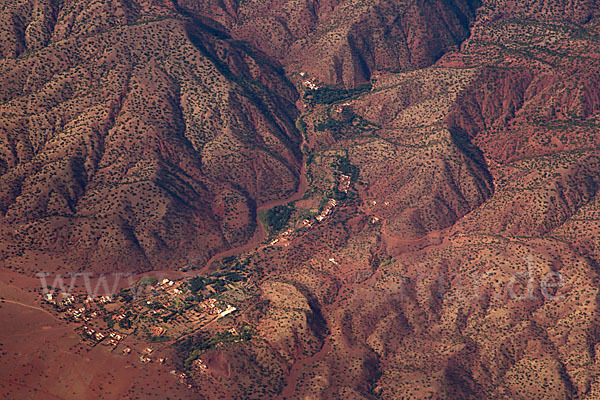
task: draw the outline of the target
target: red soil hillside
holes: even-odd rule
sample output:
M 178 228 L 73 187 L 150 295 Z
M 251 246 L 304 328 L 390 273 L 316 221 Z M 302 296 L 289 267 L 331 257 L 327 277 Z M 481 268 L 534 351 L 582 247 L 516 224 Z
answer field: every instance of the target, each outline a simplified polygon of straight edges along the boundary
M 131 3 L 75 1 L 56 3 L 40 1 L 5 7 L 0 16 L 3 25 L 0 100 L 0 207 L 3 227 L 2 258 L 15 263 L 29 249 L 63 255 L 71 261 L 70 269 L 88 266 L 102 270 L 117 268 L 144 269 L 193 263 L 200 265 L 216 251 L 245 243 L 255 230 L 255 206 L 291 194 L 298 184 L 299 160 L 299 137 L 294 125 L 296 91 L 282 76 L 280 69 L 257 51 L 250 52 L 197 18 L 181 14 L 167 7 Z
M 376 70 L 390 70 L 394 71 L 424 67 L 433 63 L 445 52 L 459 45 L 468 35 L 470 25 L 474 19 L 476 9 L 481 3 L 477 0 L 427 1 L 341 1 L 337 0 L 319 1 L 310 0 L 296 1 L 214 1 L 180 0 L 179 5 L 212 15 L 228 29 L 234 37 L 248 42 L 279 59 L 292 70 L 309 72 L 313 76 L 326 83 L 352 86 L 368 81 Z
M 233 348 L 207 350 L 208 358 L 226 353 L 234 376 L 246 376 L 238 362 L 273 370 L 259 385 L 246 379 L 228 383 L 225 393 L 244 394 L 256 386 L 277 390 L 283 383 L 280 398 L 489 399 L 597 399 L 600 392 L 598 377 L 598 268 L 600 256 L 598 121 L 600 106 L 597 86 L 599 21 L 587 2 L 559 3 L 536 2 L 524 10 L 516 3 L 488 1 L 481 9 L 470 38 L 455 52 L 446 53 L 434 66 L 404 73 L 382 73 L 371 89 L 331 101 L 309 91 L 302 119 L 308 145 L 310 193 L 296 206 L 296 226 L 328 197 L 342 198 L 333 216 L 283 245 L 276 244 L 250 254 L 250 270 L 261 275 L 255 281 L 260 304 L 253 316 L 259 337 L 271 344 L 267 351 L 259 341 L 238 346 L 242 359 L 234 361 Z M 345 160 L 344 172 L 357 174 L 348 196 L 337 193 L 340 159 Z M 198 388 L 216 381 L 215 374 L 193 374 Z M 281 327 L 273 332 L 273 318 Z

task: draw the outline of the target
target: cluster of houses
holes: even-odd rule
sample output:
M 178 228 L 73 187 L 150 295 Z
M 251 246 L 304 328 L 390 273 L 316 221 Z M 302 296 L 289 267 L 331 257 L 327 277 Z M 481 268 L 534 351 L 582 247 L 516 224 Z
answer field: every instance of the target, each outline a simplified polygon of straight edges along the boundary
M 64 312 L 66 315 L 71 317 L 75 320 L 78 320 L 82 318 L 87 323 L 90 319 L 95 317 L 90 314 L 90 317 L 86 316 L 85 313 L 86 309 L 85 307 L 81 307 L 76 309 L 74 308 L 70 308 Z
M 346 103 L 341 104 L 335 107 L 334 110 L 335 112 L 339 114 L 348 109 L 346 107 L 350 106 L 350 103 L 346 102 Z
M 208 298 L 199 303 L 199 307 L 208 314 L 211 315 L 218 314 L 219 312 L 219 308 L 215 305 L 217 305 L 217 300 L 213 298 Z
M 186 292 L 185 288 L 186 280 L 175 280 L 164 279 L 154 284 L 145 286 L 143 291 L 152 297 L 143 297 L 133 302 L 125 300 L 126 304 L 119 307 L 120 301 L 110 307 L 104 307 L 103 304 L 116 302 L 111 296 L 98 296 L 93 298 L 83 294 L 63 294 L 49 293 L 45 294 L 44 299 L 55 305 L 60 313 L 72 320 L 79 320 L 83 323 L 76 330 L 84 341 L 93 346 L 99 344 L 110 347 L 113 352 L 130 335 L 113 329 L 113 324 L 118 323 L 128 318 L 130 314 L 141 315 L 146 312 L 150 314 L 165 313 L 168 317 L 180 315 L 169 306 L 178 302 L 173 301 L 175 297 L 183 299 Z M 220 303 L 216 298 L 208 298 L 194 307 L 186 310 L 186 324 L 177 324 L 166 326 L 159 325 L 155 319 L 149 319 L 148 332 L 155 337 L 164 336 L 168 331 L 175 336 L 186 333 L 185 327 L 191 322 L 203 325 L 227 316 L 238 310 L 233 305 Z M 164 364 L 165 358 L 153 357 L 153 351 L 150 346 L 139 353 L 139 362 Z M 193 367 L 200 371 L 206 371 L 207 367 L 201 360 L 197 360 Z M 174 373 L 181 383 L 188 384 L 186 373 Z M 98 322 L 86 322 L 103 315 L 109 315 L 112 320 L 105 322 L 102 318 L 98 318 Z M 123 355 L 130 355 L 133 351 L 130 346 L 121 348 Z M 154 303 L 160 303 L 165 307 L 148 306 Z M 231 331 L 237 333 L 234 327 Z M 143 323 L 144 319 L 138 320 Z M 179 332 L 180 327 L 184 329 Z
M 307 79 L 303 79 L 302 83 L 304 87 L 305 87 L 311 90 L 316 90 L 320 88 L 320 87 L 317 81 L 313 78 L 309 78 Z M 300 76 L 303 78 L 307 78 L 307 74 L 304 72 L 300 72 Z
M 319 89 L 319 85 L 313 80 L 305 80 L 304 82 L 303 80 L 303 85 L 308 88 L 312 90 L 316 90 Z
M 295 227 L 292 227 L 281 233 L 278 237 L 273 240 L 268 244 L 272 246 L 277 244 L 285 246 L 289 246 L 289 240 L 292 238 L 295 231 Z M 317 222 L 322 222 L 333 213 L 333 211 L 337 204 L 337 200 L 331 198 L 323 210 L 316 218 Z M 314 220 L 304 219 L 301 223 L 302 227 L 309 229 L 314 225 Z
M 105 303 L 109 303 L 113 302 L 113 298 L 114 297 L 105 295 L 106 296 L 100 296 L 98 301 L 103 304 Z
M 314 221 L 308 219 L 304 219 L 302 222 L 302 227 L 309 229 L 314 225 Z
M 372 216 L 370 222 L 373 224 L 379 223 L 381 219 L 381 218 L 376 216 Z M 377 205 L 377 201 L 375 200 L 371 200 L 370 203 L 372 206 L 376 206 Z M 384 204 L 386 207 L 390 205 L 390 203 L 389 201 L 385 201 Z
M 113 300 L 112 296 L 100 296 L 95 299 L 88 295 L 79 305 L 77 305 L 83 297 L 81 296 L 75 297 L 74 295 L 67 293 L 62 293 L 58 296 L 54 297 L 52 293 L 47 293 L 43 296 L 46 301 L 59 307 L 64 316 L 68 319 L 72 319 L 76 321 L 83 320 L 85 323 L 103 314 L 102 309 L 97 307 L 97 304 L 103 304 L 112 302 Z M 58 299 L 62 299 L 59 302 Z
M 116 332 L 111 332 L 107 335 L 101 331 L 97 331 L 94 329 L 86 325 L 87 326 L 83 326 L 82 331 L 90 339 L 97 343 L 99 343 L 106 339 L 107 339 L 107 344 L 111 346 L 116 347 L 124 338 L 124 336 Z
M 146 312 L 151 315 L 162 315 L 163 317 L 176 318 L 180 314 L 175 313 L 171 307 L 173 297 L 181 297 L 180 294 L 184 294 L 182 285 L 186 284 L 184 280 L 173 281 L 165 279 L 155 285 L 146 288 L 151 291 L 158 290 L 170 295 L 166 297 L 154 297 L 150 299 L 144 298 L 143 301 L 134 304 L 129 307 L 130 311 L 138 315 L 142 315 Z M 187 309 L 185 316 L 187 324 L 191 323 L 195 324 L 204 325 L 211 321 L 229 315 L 237 309 L 230 305 L 220 305 L 216 298 L 207 298 L 199 303 L 196 307 Z M 185 332 L 179 330 L 184 326 L 177 323 L 166 326 L 163 324 L 157 324 L 155 320 L 150 320 L 151 322 L 147 327 L 147 332 L 154 337 L 164 337 L 168 332 L 175 337 Z M 123 309 L 111 316 L 115 322 L 119 322 L 127 317 L 127 310 Z M 155 303 L 162 306 L 156 308 Z
M 184 292 L 181 286 L 184 284 L 184 281 L 174 281 L 167 279 L 163 279 L 163 280 L 154 285 L 147 286 L 145 290 L 150 294 L 155 291 L 161 292 L 161 291 L 167 294 L 169 298 L 163 299 L 158 298 L 158 303 L 161 303 L 163 306 L 168 307 L 172 306 L 171 300 L 184 294 Z M 144 312 L 145 310 L 144 304 L 137 303 L 133 308 L 134 311 L 140 313 Z M 145 305 L 148 306 L 154 304 L 155 300 L 146 300 Z M 158 311 L 154 310 L 149 311 L 153 314 L 158 314 L 164 311 L 162 309 Z M 118 316 L 117 321 L 123 319 L 124 315 L 122 314 Z
M 109 335 L 109 340 L 108 342 L 110 346 L 116 347 L 119 342 L 125 338 L 120 334 L 115 332 L 111 332 Z
M 153 359 L 150 357 L 154 351 L 152 347 L 146 347 L 140 355 L 139 360 L 140 362 L 145 364 L 153 362 Z M 159 364 L 163 364 L 167 360 L 163 357 L 161 357 L 156 360 Z
M 289 246 L 289 241 L 295 231 L 295 227 L 291 227 L 283 232 L 268 244 L 272 246 L 278 244 L 286 246 Z M 327 218 L 332 215 L 334 210 L 338 203 L 338 201 L 334 199 L 330 199 L 320 214 L 315 217 L 316 221 L 323 222 Z M 351 184 L 351 178 L 349 175 L 341 174 L 338 183 L 338 190 L 347 194 L 349 191 Z M 312 228 L 315 222 L 314 220 L 308 219 L 304 219 L 301 223 L 301 227 L 308 229 Z
M 170 374 L 175 376 L 179 381 L 180 383 L 185 384 L 188 377 L 186 373 L 184 372 L 177 372 L 176 370 L 172 370 L 171 369 Z M 188 388 L 191 388 L 192 386 L 191 384 L 187 384 Z
M 338 186 L 338 190 L 339 190 L 347 194 L 349 190 L 351 183 L 351 177 L 347 175 L 343 174 L 341 175 L 340 176 Z
M 282 245 L 286 247 L 289 246 L 289 240 L 292 236 L 295 231 L 296 230 L 292 227 L 281 233 L 278 237 L 272 240 L 269 244 L 271 246 L 280 243 L 278 244 Z
M 182 293 L 182 290 L 180 288 L 182 281 L 174 282 L 171 280 L 167 279 L 163 279 L 157 286 L 158 289 L 163 289 L 169 294 L 173 296 L 177 295 Z
M 316 217 L 317 221 L 321 222 L 331 215 L 338 203 L 336 199 L 330 199 L 325 207 L 320 214 Z M 339 177 L 338 186 L 338 190 L 344 193 L 348 194 L 351 184 L 351 178 L 349 175 L 341 174 Z
M 192 364 L 193 368 L 201 372 L 206 372 L 207 368 L 208 368 L 206 364 L 204 363 L 202 359 L 199 358 L 195 360 L 194 361 Z
M 103 333 L 99 332 L 97 332 L 93 329 L 87 326 L 84 326 L 83 328 L 83 332 L 91 338 L 94 339 L 99 342 L 100 341 L 105 337 Z
M 209 298 L 199 303 L 199 307 L 205 312 L 210 315 L 217 315 L 223 317 L 237 310 L 236 307 L 230 306 L 232 305 L 227 305 L 226 309 L 224 310 L 217 306 L 217 300 L 213 298 Z
M 337 200 L 333 199 L 330 199 L 325 207 L 320 214 L 316 217 L 317 221 L 321 222 L 324 220 L 333 213 L 334 208 L 337 206 Z
M 44 298 L 47 302 L 58 305 L 68 306 L 76 302 L 77 298 L 73 295 L 69 293 L 63 292 L 58 296 L 54 297 L 53 293 L 45 293 Z M 113 301 L 112 296 L 105 295 L 99 296 L 95 299 L 89 295 L 83 302 L 84 304 L 88 304 L 96 302 L 104 304 L 105 303 L 109 303 Z M 56 302 L 60 297 L 61 301 Z
M 112 319 L 116 322 L 120 322 L 121 321 L 126 317 L 125 313 L 121 313 L 117 315 L 113 315 Z

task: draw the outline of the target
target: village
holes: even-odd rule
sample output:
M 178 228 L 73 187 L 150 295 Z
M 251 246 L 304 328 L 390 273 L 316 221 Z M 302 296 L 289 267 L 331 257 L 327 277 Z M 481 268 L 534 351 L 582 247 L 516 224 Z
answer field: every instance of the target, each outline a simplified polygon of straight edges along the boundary
M 137 282 L 133 287 L 125 288 L 113 295 L 104 294 L 93 297 L 83 293 L 43 293 L 43 302 L 49 310 L 60 318 L 78 325 L 73 329 L 80 337 L 82 342 L 90 347 L 104 346 L 108 351 L 128 357 L 136 357 L 141 364 L 165 364 L 166 358 L 159 350 L 197 331 L 206 330 L 215 336 L 214 344 L 218 346 L 222 338 L 230 342 L 243 341 L 248 337 L 247 332 L 237 328 L 234 320 L 229 320 L 222 326 L 215 326 L 215 322 L 239 310 L 223 298 L 228 291 L 240 293 L 245 290 L 242 276 L 237 272 L 220 272 L 208 277 L 198 277 L 175 280 L 166 279 L 144 278 Z M 186 373 L 172 370 L 172 374 L 184 384 L 187 377 Z M 200 360 L 190 367 L 204 371 Z
M 310 229 L 314 226 L 316 222 L 321 223 L 325 221 L 333 215 L 335 209 L 338 205 L 339 201 L 331 197 L 325 205 L 319 214 L 314 217 L 314 219 L 303 219 L 300 223 L 298 227 L 291 227 L 281 233 L 275 238 L 269 242 L 269 246 L 282 246 L 286 247 L 289 246 L 291 239 L 295 237 L 299 233 L 299 229 L 305 230 Z M 351 184 L 351 177 L 348 175 L 340 174 L 338 181 L 337 190 L 345 194 L 348 194 Z
M 156 283 L 151 279 L 138 282 L 137 288 L 126 288 L 114 296 L 102 295 L 94 298 L 84 294 L 61 293 L 56 296 L 50 293 L 43 295 L 46 303 L 53 305 L 60 318 L 82 325 L 76 329 L 84 340 L 92 345 L 103 344 L 115 347 L 124 339 L 133 333 L 139 339 L 158 342 L 175 340 L 179 337 L 204 326 L 235 311 L 236 307 L 226 304 L 214 297 L 209 297 L 197 302 L 198 297 L 190 289 L 188 280 L 184 279 L 174 281 L 166 279 Z
M 78 325 L 74 329 L 83 343 L 90 347 L 102 346 L 111 352 L 127 357 L 131 357 L 142 364 L 170 365 L 161 349 L 199 331 L 207 331 L 214 335 L 210 342 L 216 346 L 226 341 L 231 342 L 242 341 L 248 338 L 248 327 L 236 327 L 233 322 L 217 328 L 214 323 L 238 311 L 237 307 L 231 304 L 232 297 L 224 296 L 229 293 L 241 293 L 246 291 L 246 279 L 242 264 L 234 257 L 229 268 L 204 276 L 172 280 L 167 278 L 160 280 L 148 277 L 142 279 L 112 295 L 106 294 L 93 296 L 83 293 L 43 292 L 44 303 L 60 318 Z M 332 217 L 341 200 L 329 197 L 316 215 L 303 219 L 279 234 L 266 245 L 289 246 L 293 238 Z M 182 384 L 186 384 L 192 370 L 201 373 L 208 372 L 207 362 L 199 355 L 181 369 L 170 369 L 171 374 Z M 338 173 L 335 190 L 348 195 L 352 182 L 351 176 Z

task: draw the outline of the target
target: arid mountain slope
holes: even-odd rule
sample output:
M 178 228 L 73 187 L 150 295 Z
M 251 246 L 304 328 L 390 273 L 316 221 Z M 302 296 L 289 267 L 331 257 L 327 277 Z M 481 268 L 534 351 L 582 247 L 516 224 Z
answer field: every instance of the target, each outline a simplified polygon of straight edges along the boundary
M 21 257 L 27 249 L 67 257 L 71 269 L 84 266 L 106 271 L 114 268 L 137 269 L 200 264 L 216 251 L 245 243 L 254 234 L 256 205 L 289 195 L 298 185 L 300 139 L 294 125 L 296 91 L 282 76 L 281 70 L 256 51 L 249 51 L 202 21 L 162 6 L 146 6 L 134 3 L 70 1 L 52 9 L 46 2 L 19 4 L 2 12 L 2 27 L 15 23 L 3 39 L 1 70 L 0 107 L 0 206 L 3 228 L 3 258 Z
M 352 86 L 369 81 L 376 70 L 390 70 L 395 71 L 425 67 L 432 64 L 445 52 L 458 46 L 468 35 L 470 25 L 475 17 L 475 10 L 480 4 L 479 0 L 425 1 L 384 1 L 374 0 L 362 1 L 316 0 L 290 1 L 214 1 L 180 0 L 179 5 L 213 16 L 227 28 L 235 38 L 246 41 L 280 60 L 292 70 L 309 72 L 313 76 L 326 83 Z
M 188 271 L 175 290 L 157 283 L 143 284 L 146 297 L 132 307 L 130 333 L 141 349 L 156 345 L 155 357 L 167 357 L 167 363 L 148 366 L 186 373 L 180 381 L 193 398 L 226 399 L 565 399 L 600 399 L 600 195 L 600 18 L 597 0 L 484 0 L 482 4 L 464 1 L 182 1 L 159 2 L 26 3 L 2 9 L 6 20 L 0 67 L 5 84 L 0 87 L 2 250 L 8 265 L 25 265 L 30 272 L 43 268 L 39 254 L 58 254 L 84 266 L 170 267 L 201 262 L 217 250 L 246 242 L 253 231 L 255 207 L 295 191 L 300 170 L 306 175 L 307 191 L 260 216 L 269 237 L 240 254 L 214 260 L 206 271 Z M 120 292 L 118 301 L 131 307 L 130 292 Z M 5 350 L 11 359 L 19 359 L 20 349 Z M 25 383 L 42 379 L 33 373 L 21 379 Z M 50 356 L 37 362 L 43 367 L 57 360 Z M 94 25 L 94 8 L 106 10 Z M 119 310 L 104 315 L 118 320 Z
M 522 3 L 486 1 L 470 35 L 458 51 L 447 53 L 431 67 L 400 73 L 380 71 L 371 89 L 333 99 L 308 89 L 301 125 L 308 139 L 310 191 L 306 199 L 295 203 L 297 237 L 249 255 L 249 269 L 262 275 L 256 282 L 258 307 L 254 318 L 260 340 L 239 345 L 242 363 L 275 370 L 262 384 L 269 388 L 282 387 L 280 398 L 543 399 L 598 399 L 598 277 L 600 228 L 598 187 L 600 183 L 598 62 L 600 27 L 594 2 L 536 2 Z M 305 232 L 302 219 L 327 198 L 341 198 L 333 216 Z M 217 369 L 233 368 L 234 374 L 244 375 L 233 347 L 205 351 Z M 240 394 L 258 385 L 250 380 L 238 380 L 220 393 Z M 340 172 L 357 175 L 347 195 L 339 195 Z M 193 374 L 198 388 L 218 382 L 210 374 Z M 272 318 L 277 318 L 283 327 L 272 333 Z M 322 318 L 317 326 L 308 324 L 316 313 Z M 267 340 L 271 353 L 257 344 Z M 291 296 L 292 286 L 304 296 Z

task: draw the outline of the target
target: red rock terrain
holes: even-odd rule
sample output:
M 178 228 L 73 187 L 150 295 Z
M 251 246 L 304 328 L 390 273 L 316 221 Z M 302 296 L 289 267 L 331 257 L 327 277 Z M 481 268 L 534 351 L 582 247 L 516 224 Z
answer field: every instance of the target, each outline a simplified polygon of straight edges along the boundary
M 4 265 L 29 274 L 45 268 L 42 261 L 95 270 L 200 267 L 219 250 L 245 250 L 234 261 L 249 278 L 242 290 L 213 294 L 239 308 L 228 317 L 165 347 L 176 368 L 189 372 L 187 395 L 194 398 L 235 399 L 600 399 L 598 271 L 600 264 L 600 85 L 600 11 L 595 1 L 395 1 L 277 2 L 180 0 L 177 4 L 152 2 L 23 2 L 2 8 L 1 113 L 0 177 Z M 4 378 L 5 395 L 16 399 L 17 385 L 38 388 L 48 367 L 63 357 L 50 354 L 32 363 L 19 357 L 21 328 L 0 335 L 3 353 L 30 374 L 23 378 Z M 286 235 L 268 227 L 269 239 L 252 246 L 257 206 L 283 204 L 296 190 L 304 172 L 308 189 L 292 197 Z M 3 280 L 3 298 L 38 306 L 32 296 L 18 291 L 26 277 L 9 270 Z M 210 342 L 218 333 L 242 324 L 252 328 L 250 340 Z M 203 272 L 226 273 L 229 263 L 215 257 Z M 121 398 L 122 393 L 95 386 L 90 398 Z M 14 318 L 13 303 L 2 305 L 3 319 Z M 74 346 L 66 336 L 57 341 L 57 350 Z M 60 398 L 81 398 L 75 395 L 52 388 Z M 203 369 L 188 366 L 200 356 Z

